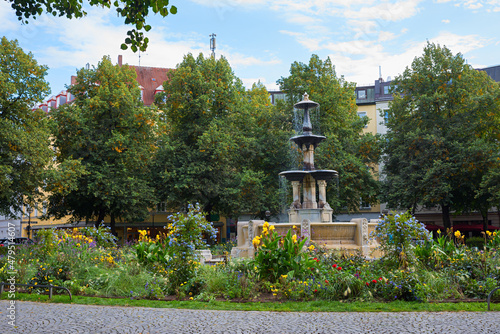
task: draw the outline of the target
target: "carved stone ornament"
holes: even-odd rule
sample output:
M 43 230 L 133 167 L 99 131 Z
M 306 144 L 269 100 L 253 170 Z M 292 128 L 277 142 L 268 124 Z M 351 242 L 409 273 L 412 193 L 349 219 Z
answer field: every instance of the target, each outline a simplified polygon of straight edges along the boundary
M 368 243 L 369 239 L 368 230 L 368 223 L 367 219 L 363 219 L 362 224 L 362 233 L 363 245 L 369 244 Z
M 253 221 L 249 221 L 248 226 L 248 245 L 252 245 L 253 237 L 254 239 L 254 230 Z

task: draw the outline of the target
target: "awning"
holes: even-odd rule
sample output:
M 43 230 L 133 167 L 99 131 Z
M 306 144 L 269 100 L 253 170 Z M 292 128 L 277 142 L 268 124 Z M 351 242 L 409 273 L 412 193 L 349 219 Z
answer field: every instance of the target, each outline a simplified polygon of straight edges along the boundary
M 456 231 L 471 232 L 478 232 L 483 231 L 483 225 L 481 224 L 467 225 L 469 224 L 454 224 L 452 228 Z M 495 226 L 489 225 L 488 226 L 488 230 L 499 230 L 500 228 Z
M 445 231 L 445 228 L 441 226 L 433 224 L 428 224 L 424 223 L 425 227 L 428 231 L 436 231 L 438 230 Z

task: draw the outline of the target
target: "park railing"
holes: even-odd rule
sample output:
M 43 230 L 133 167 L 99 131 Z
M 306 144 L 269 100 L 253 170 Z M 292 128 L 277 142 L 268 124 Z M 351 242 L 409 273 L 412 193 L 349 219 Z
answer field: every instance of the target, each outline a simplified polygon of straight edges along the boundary
M 64 287 L 51 285 L 52 284 L 46 285 L 41 285 L 27 284 L 13 283 L 9 283 L 1 282 L 0 285 L 0 296 L 4 291 L 4 286 L 21 286 L 37 288 L 48 288 L 49 290 L 49 299 L 51 299 L 53 294 L 53 289 L 60 289 L 65 290 L 69 295 L 71 301 L 72 297 L 71 293 L 68 288 Z

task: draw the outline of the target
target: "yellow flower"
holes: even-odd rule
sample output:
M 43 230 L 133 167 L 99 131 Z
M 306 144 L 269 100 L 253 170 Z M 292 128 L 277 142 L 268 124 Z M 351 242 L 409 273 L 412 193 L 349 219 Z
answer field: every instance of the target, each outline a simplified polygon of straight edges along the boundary
M 297 236 L 295 233 L 292 237 L 292 240 L 295 244 L 297 241 Z
M 189 300 L 193 300 L 193 297 L 190 297 Z
M 265 229 L 269 228 L 270 224 L 267 222 L 266 221 L 263 225 L 264 230 Z
M 295 229 L 296 229 L 296 226 L 294 224 L 292 228 Z
M 491 234 L 495 237 L 497 236 L 497 232 L 496 231 Z
M 260 241 L 261 237 L 257 236 L 253 239 L 253 241 L 252 242 L 255 248 L 256 247 L 260 244 Z
M 492 234 L 492 232 L 490 231 L 486 231 L 486 234 L 489 236 L 493 235 Z
M 269 228 L 270 231 L 273 231 L 275 229 L 274 225 L 271 225 Z
M 454 234 L 456 238 L 460 238 L 461 236 L 461 235 L 460 231 L 457 230 Z
M 315 249 L 314 245 L 311 245 L 307 248 L 311 251 L 313 251 Z
M 437 231 L 438 236 L 439 235 L 441 234 L 441 230 L 439 228 Z

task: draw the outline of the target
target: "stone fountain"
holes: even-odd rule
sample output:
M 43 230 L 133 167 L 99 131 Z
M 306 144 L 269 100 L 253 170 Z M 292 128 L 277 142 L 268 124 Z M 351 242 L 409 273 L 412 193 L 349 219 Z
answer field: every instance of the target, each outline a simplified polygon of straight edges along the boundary
M 293 200 L 288 211 L 289 222 L 277 224 L 270 222 L 278 233 L 284 235 L 290 229 L 295 227 L 299 236 L 307 237 L 309 241 L 330 249 L 342 249 L 348 251 L 359 251 L 366 256 L 378 256 L 373 253 L 377 245 L 375 241 L 370 240 L 369 233 L 374 230 L 379 220 L 368 220 L 364 218 L 356 218 L 348 222 L 332 222 L 332 210 L 326 199 L 326 183 L 339 174 L 334 170 L 316 170 L 314 164 L 314 152 L 316 148 L 326 137 L 313 134 L 309 110 L 320 106 L 316 102 L 309 100 L 308 94 L 304 93 L 303 100 L 294 105 L 295 109 L 304 109 L 303 134 L 290 138 L 299 148 L 303 154 L 303 170 L 293 170 L 281 172 L 279 175 L 290 181 L 293 189 Z M 233 257 L 253 257 L 254 252 L 252 241 L 255 236 L 261 235 L 264 221 L 260 220 L 240 221 L 237 226 L 238 240 L 237 247 L 233 248 L 231 253 Z M 315 194 L 318 187 L 318 196 Z M 302 199 L 300 191 L 302 187 Z

